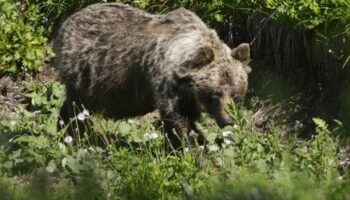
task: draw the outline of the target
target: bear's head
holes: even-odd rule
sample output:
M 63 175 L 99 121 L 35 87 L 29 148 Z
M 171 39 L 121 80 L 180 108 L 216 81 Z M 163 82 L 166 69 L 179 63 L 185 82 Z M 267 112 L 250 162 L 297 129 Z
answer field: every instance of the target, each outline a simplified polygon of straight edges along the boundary
M 201 107 L 214 118 L 220 127 L 233 124 L 225 110 L 226 105 L 231 101 L 240 101 L 247 91 L 248 81 L 248 74 L 251 70 L 249 65 L 250 59 L 250 47 L 248 43 L 243 43 L 233 49 L 222 43 L 215 40 L 212 42 L 201 41 L 201 38 L 197 39 L 196 35 L 190 35 L 180 40 L 176 45 L 177 50 L 172 49 L 168 55 L 173 59 L 172 63 L 176 63 L 174 74 L 176 80 L 176 84 L 180 86 L 184 92 L 188 93 L 194 96 L 199 106 Z

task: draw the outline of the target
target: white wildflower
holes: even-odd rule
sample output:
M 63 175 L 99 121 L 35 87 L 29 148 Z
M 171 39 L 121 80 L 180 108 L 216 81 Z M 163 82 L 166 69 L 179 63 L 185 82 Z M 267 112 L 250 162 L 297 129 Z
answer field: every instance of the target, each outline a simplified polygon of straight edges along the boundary
M 345 160 L 343 160 L 338 163 L 343 166 L 347 164 L 347 161 Z
M 216 152 L 220 150 L 220 147 L 217 145 L 216 144 L 208 146 L 208 152 Z
M 45 168 L 48 173 L 52 173 L 56 170 L 56 166 L 54 162 L 52 161 L 50 161 L 46 167 L 47 168 Z
M 84 109 L 82 113 L 86 116 L 90 116 L 90 114 L 88 110 Z
M 154 132 L 152 133 L 145 133 L 144 136 L 145 138 L 150 139 L 157 139 L 158 138 L 158 134 Z
M 66 166 L 67 162 L 67 158 L 66 157 L 62 159 L 61 164 L 63 168 Z
M 47 165 L 46 170 L 48 173 L 52 173 L 56 170 L 51 166 L 48 166 Z
M 64 138 L 64 142 L 67 144 L 68 144 L 72 143 L 73 139 L 71 136 L 67 136 Z
M 234 129 L 238 129 L 238 127 L 235 123 L 233 126 Z
M 158 138 L 158 134 L 154 132 L 155 133 L 151 133 L 151 138 L 153 139 L 157 139 Z
M 14 120 L 11 120 L 10 124 L 12 125 L 10 126 L 14 126 L 18 123 Z
M 79 113 L 77 117 L 79 119 L 77 120 L 84 121 L 85 119 L 85 114 L 83 113 Z
M 138 0 L 134 0 L 134 3 L 140 3 L 140 1 Z
M 79 149 L 78 151 L 78 155 L 84 155 L 88 153 L 88 149 L 84 148 L 86 149 Z M 88 148 L 91 149 L 91 148 L 92 147 Z
M 190 150 L 187 146 L 185 149 L 184 147 L 184 152 L 189 152 Z
M 87 118 L 85 117 L 89 117 L 90 115 L 89 111 L 85 109 L 83 111 L 77 115 L 78 120 L 83 121 Z
M 62 143 L 59 143 L 58 146 L 60 150 L 65 151 L 66 150 L 66 146 Z
M 227 145 L 233 144 L 232 143 L 232 141 L 227 139 L 224 139 L 224 143 Z
M 145 133 L 144 136 L 144 138 L 149 139 L 150 135 L 149 133 Z
M 223 133 L 223 137 L 228 137 L 233 135 L 233 132 L 231 131 L 223 131 L 222 135 Z
M 59 120 L 59 124 L 60 126 L 64 126 L 64 121 L 63 120 Z
M 189 134 L 189 136 L 196 136 L 197 135 L 192 129 Z

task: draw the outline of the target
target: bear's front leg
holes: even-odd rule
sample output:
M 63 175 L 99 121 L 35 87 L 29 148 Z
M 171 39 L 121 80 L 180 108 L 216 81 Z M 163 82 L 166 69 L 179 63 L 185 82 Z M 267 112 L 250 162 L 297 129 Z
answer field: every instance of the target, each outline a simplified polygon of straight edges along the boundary
M 185 144 L 191 145 L 195 145 L 196 140 L 190 131 L 194 131 L 194 128 L 190 125 L 193 124 L 188 117 L 180 113 L 178 102 L 174 99 L 167 99 L 162 102 L 159 106 L 159 111 L 162 119 L 164 123 L 164 130 L 167 136 L 170 141 L 170 143 L 174 150 L 181 150 L 182 142 L 185 141 Z

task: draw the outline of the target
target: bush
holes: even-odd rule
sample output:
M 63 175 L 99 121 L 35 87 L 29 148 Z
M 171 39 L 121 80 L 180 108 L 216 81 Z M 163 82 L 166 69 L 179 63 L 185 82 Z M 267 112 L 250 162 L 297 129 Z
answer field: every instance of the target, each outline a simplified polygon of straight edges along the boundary
M 39 11 L 38 7 L 27 2 L 21 2 L 13 0 L 0 0 L 0 27 L 1 25 L 0 34 L 0 76 L 6 74 L 13 74 L 17 75 L 30 72 L 37 72 L 41 70 L 44 57 L 48 52 L 46 47 L 47 43 L 47 39 L 44 35 L 45 29 L 40 23 L 45 24 L 47 20 Z
M 275 11 L 274 16 L 279 20 L 309 29 L 317 29 L 322 32 L 329 31 L 333 32 L 333 27 L 340 33 L 347 32 L 347 34 L 350 34 L 350 2 L 346 0 L 322 0 L 318 1 L 312 0 L 308 1 L 300 0 L 288 0 L 283 2 L 274 0 L 268 0 L 267 7 Z

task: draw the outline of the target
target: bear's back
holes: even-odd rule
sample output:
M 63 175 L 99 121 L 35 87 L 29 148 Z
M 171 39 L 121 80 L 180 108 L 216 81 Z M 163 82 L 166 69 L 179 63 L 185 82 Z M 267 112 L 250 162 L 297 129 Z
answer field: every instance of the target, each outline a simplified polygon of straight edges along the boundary
M 100 3 L 91 5 L 69 17 L 62 25 L 54 41 L 54 50 L 59 52 L 61 47 L 75 45 L 79 46 L 88 43 L 92 43 L 99 37 L 103 37 L 107 35 L 120 33 L 124 34 L 131 31 L 136 27 L 139 27 L 147 23 L 152 19 L 153 16 L 143 11 L 123 4 L 113 3 Z

